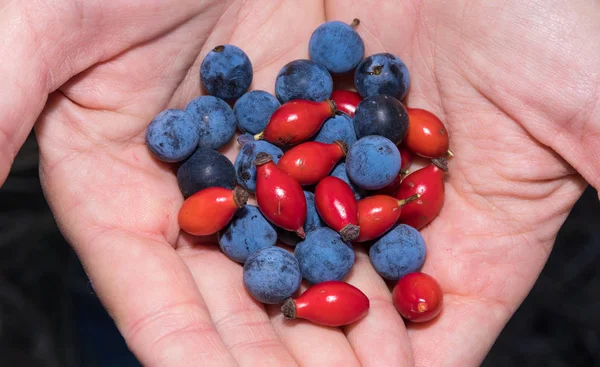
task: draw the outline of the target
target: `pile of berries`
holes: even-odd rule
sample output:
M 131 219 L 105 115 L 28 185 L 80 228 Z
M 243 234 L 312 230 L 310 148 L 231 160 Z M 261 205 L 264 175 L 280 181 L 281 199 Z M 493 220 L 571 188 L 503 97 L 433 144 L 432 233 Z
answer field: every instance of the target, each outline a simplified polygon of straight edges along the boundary
M 391 53 L 380 53 L 364 58 L 364 44 L 356 30 L 359 22 L 356 18 L 350 25 L 337 21 L 326 22 L 314 30 L 309 43 L 310 60 L 295 60 L 285 65 L 275 79 L 275 96 L 260 90 L 248 91 L 253 77 L 252 62 L 241 49 L 233 45 L 219 45 L 206 55 L 200 67 L 201 82 L 207 94 L 193 100 L 183 109 L 168 109 L 157 115 L 147 128 L 146 140 L 148 148 L 157 159 L 167 162 L 179 162 L 177 180 L 185 200 L 177 217 L 181 230 L 196 236 L 216 235 L 222 252 L 234 261 L 244 264 L 243 279 L 249 294 L 264 304 L 283 304 L 281 310 L 287 318 L 303 318 L 322 325 L 339 326 L 356 322 L 368 312 L 369 301 L 363 292 L 344 281 L 355 261 L 353 246 L 369 246 L 370 263 L 383 278 L 396 282 L 393 292 L 394 304 L 401 315 L 414 322 L 431 321 L 441 310 L 443 296 L 439 284 L 430 276 L 419 272 L 425 260 L 426 245 L 419 231 L 436 217 L 443 205 L 446 158 L 450 156 L 448 134 L 442 122 L 427 110 L 405 107 L 402 102 L 410 87 L 409 71 L 401 59 Z M 353 72 L 356 91 L 335 90 L 332 75 Z M 234 163 L 218 151 L 235 138 L 238 129 L 237 141 L 241 147 Z M 415 156 L 424 157 L 425 165 L 409 174 Z M 313 285 L 297 298 L 291 298 L 299 289 L 302 279 Z M 281 247 L 279 243 L 294 247 L 293 253 Z M 247 204 L 252 194 L 258 206 Z

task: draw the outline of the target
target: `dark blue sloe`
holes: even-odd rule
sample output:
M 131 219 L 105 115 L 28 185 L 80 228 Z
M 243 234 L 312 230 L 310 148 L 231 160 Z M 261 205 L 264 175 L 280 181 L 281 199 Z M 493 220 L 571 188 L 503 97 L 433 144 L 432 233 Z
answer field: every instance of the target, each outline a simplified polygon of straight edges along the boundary
M 294 251 L 294 255 L 297 259 L 299 264 L 300 270 L 304 279 L 313 284 L 333 280 L 343 280 L 349 273 L 354 263 L 355 255 L 352 246 L 342 240 L 339 234 L 330 228 L 324 227 L 320 227 L 306 234 L 305 240 L 297 244 Z
M 412 227 L 401 223 L 393 228 L 370 247 L 369 254 L 370 262 L 379 275 L 386 279 L 396 281 L 405 275 L 412 272 L 418 271 L 422 266 L 425 260 L 426 252 L 425 242 L 419 231 Z
M 373 135 L 377 135 L 386 137 L 396 144 L 399 144 L 404 138 L 408 130 L 408 114 L 403 104 L 393 97 L 386 95 L 376 95 L 363 99 L 357 106 L 353 120 L 357 138 L 359 139 L 366 136 Z
M 340 21 L 331 21 L 322 24 L 316 28 L 311 37 L 309 43 L 309 52 L 311 60 L 321 64 L 332 73 L 342 73 L 347 72 L 355 68 L 360 62 L 364 54 L 364 42 L 352 26 Z
M 356 68 L 354 79 L 357 92 L 364 98 L 379 94 L 386 94 L 394 97 L 400 100 L 404 98 L 409 88 L 410 80 L 408 69 L 402 60 L 396 56 L 389 53 L 378 53 L 365 58 Z
M 236 46 L 227 44 L 216 47 L 207 54 L 202 63 L 200 69 L 200 76 L 201 82 L 208 94 L 226 100 L 239 98 L 249 89 L 253 76 L 252 64 L 245 52 Z
M 229 159 L 222 154 L 212 149 L 204 148 L 198 148 L 179 168 L 177 172 L 177 179 L 181 192 L 186 198 L 195 193 L 206 188 L 218 186 L 232 189 L 235 187 L 236 179 L 234 166 Z
M 347 144 L 349 149 L 357 140 L 354 125 L 352 120 L 347 114 L 339 113 L 325 121 L 325 122 L 316 136 L 315 135 L 314 141 L 326 143 L 332 143 L 336 140 L 343 140 Z
M 294 294 L 299 287 L 301 283 L 302 278 L 297 260 L 292 254 L 282 248 L 273 246 L 261 249 L 253 253 L 246 261 L 243 268 L 243 278 L 246 288 L 253 297 L 259 301 L 266 304 L 276 304 L 281 303 Z
M 296 99 L 301 99 L 320 102 L 330 97 L 333 90 L 333 81 L 331 76 L 325 67 L 313 61 L 301 59 L 290 62 L 281 69 L 276 78 L 275 89 L 277 98 L 283 103 Z
M 380 136 L 367 136 L 358 140 L 348 152 L 346 159 L 346 168 L 348 176 L 353 183 L 366 190 L 375 190 L 380 189 L 392 183 L 399 173 L 401 164 L 401 157 L 397 146 L 388 139 Z
M 190 102 L 185 109 L 194 119 L 199 126 L 200 132 L 199 146 L 214 149 L 219 149 L 230 141 L 235 132 L 237 123 L 233 112 L 230 106 L 224 100 L 211 96 L 200 96 Z
M 236 101 L 233 109 L 239 129 L 243 132 L 247 132 L 253 134 L 257 134 L 264 130 L 271 116 L 280 105 L 279 101 L 272 95 L 265 91 L 259 90 L 255 90 L 246 93 Z
M 259 249 L 275 245 L 277 238 L 277 234 L 274 228 L 255 205 L 247 205 L 237 211 L 233 219 L 218 235 L 218 242 L 223 253 L 231 259 L 240 263 L 244 263 L 249 256 Z
M 153 119 L 147 128 L 146 133 L 146 143 L 153 155 L 161 161 L 170 162 L 178 162 L 190 156 L 194 151 L 198 145 L 199 139 L 199 128 L 192 118 L 187 112 L 177 109 L 169 109 L 161 112 Z

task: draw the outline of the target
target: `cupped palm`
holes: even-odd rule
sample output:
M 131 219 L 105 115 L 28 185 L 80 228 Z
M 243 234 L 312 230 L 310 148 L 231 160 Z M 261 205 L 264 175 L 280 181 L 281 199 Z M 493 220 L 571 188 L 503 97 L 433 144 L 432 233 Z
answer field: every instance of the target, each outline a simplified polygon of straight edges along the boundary
M 546 260 L 558 230 L 586 183 L 572 168 L 565 143 L 556 133 L 570 129 L 565 124 L 585 124 L 586 108 L 592 110 L 593 84 L 589 63 L 569 54 L 567 44 L 547 41 L 566 37 L 564 29 L 547 22 L 549 15 L 561 16 L 564 24 L 577 21 L 576 6 L 552 6 L 542 2 L 491 4 L 473 1 L 369 1 L 291 2 L 283 1 L 183 2 L 154 0 L 141 5 L 131 1 L 90 5 L 82 19 L 95 25 L 125 26 L 127 33 L 112 29 L 97 46 L 102 48 L 81 65 L 81 72 L 52 94 L 36 127 L 41 149 L 41 172 L 45 190 L 62 231 L 77 251 L 96 290 L 139 360 L 147 365 L 364 365 L 368 366 L 423 365 L 473 365 L 481 361 L 509 317 L 528 293 Z M 412 75 L 408 106 L 427 108 L 441 117 L 448 127 L 455 158 L 451 159 L 444 207 L 438 218 L 422 232 L 429 248 L 424 271 L 438 278 L 445 293 L 445 306 L 439 318 L 427 324 L 406 326 L 392 305 L 389 288 L 373 270 L 364 251 L 358 248 L 357 262 L 348 280 L 359 287 L 372 299 L 369 315 L 354 326 L 336 329 L 283 320 L 276 307 L 265 307 L 253 300 L 243 287 L 241 266 L 227 259 L 213 243 L 179 234 L 176 217 L 182 201 L 172 167 L 153 159 L 144 144 L 144 131 L 151 118 L 164 108 L 181 107 L 200 94 L 198 67 L 205 54 L 217 44 L 232 43 L 247 51 L 255 69 L 252 88 L 273 91 L 275 75 L 286 62 L 307 56 L 308 40 L 315 27 L 327 20 L 351 21 L 355 17 L 362 19 L 358 30 L 366 43 L 366 55 L 387 50 L 404 59 Z M 570 34 L 582 47 L 591 41 L 575 26 Z M 236 154 L 235 143 L 226 150 L 231 158 Z

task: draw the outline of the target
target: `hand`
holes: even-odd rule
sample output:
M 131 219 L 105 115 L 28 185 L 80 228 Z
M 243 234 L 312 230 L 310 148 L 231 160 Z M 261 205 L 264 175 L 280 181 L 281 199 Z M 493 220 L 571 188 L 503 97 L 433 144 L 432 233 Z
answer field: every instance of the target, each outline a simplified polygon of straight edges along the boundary
M 242 2 L 150 0 L 143 3 L 113 0 L 102 2 L 6 3 L 0 6 L 0 22 L 4 35 L 0 48 L 7 57 L 0 66 L 0 74 L 9 76 L 0 98 L 0 129 L 8 144 L 0 144 L 0 176 L 5 175 L 14 154 L 43 108 L 35 129 L 41 149 L 40 171 L 45 191 L 63 233 L 77 251 L 96 290 L 138 359 L 145 365 L 346 365 L 476 365 L 482 360 L 502 328 L 533 285 L 551 249 L 556 233 L 587 181 L 599 188 L 600 166 L 592 154 L 598 150 L 598 96 L 600 53 L 595 36 L 600 26 L 593 2 L 507 2 L 497 5 L 471 1 L 326 2 Z M 413 80 L 408 105 L 430 109 L 444 120 L 449 129 L 455 158 L 451 160 L 446 203 L 441 214 L 423 233 L 429 248 L 424 271 L 437 277 L 445 292 L 445 307 L 439 318 L 427 325 L 405 325 L 393 307 L 388 286 L 373 272 L 364 251 L 358 250 L 357 262 L 348 280 L 365 291 L 373 303 L 369 315 L 358 324 L 342 329 L 323 328 L 305 323 L 285 323 L 275 307 L 264 307 L 251 299 L 243 287 L 241 267 L 224 257 L 217 247 L 179 233 L 175 216 L 182 201 L 171 167 L 153 160 L 144 145 L 144 129 L 155 114 L 166 107 L 182 107 L 199 93 L 199 64 L 206 53 L 217 44 L 232 43 L 246 50 L 256 70 L 252 88 L 272 91 L 276 73 L 287 61 L 306 57 L 309 34 L 326 19 L 350 20 L 357 16 L 362 22 L 358 29 L 366 44 L 366 54 L 390 50 L 407 62 Z

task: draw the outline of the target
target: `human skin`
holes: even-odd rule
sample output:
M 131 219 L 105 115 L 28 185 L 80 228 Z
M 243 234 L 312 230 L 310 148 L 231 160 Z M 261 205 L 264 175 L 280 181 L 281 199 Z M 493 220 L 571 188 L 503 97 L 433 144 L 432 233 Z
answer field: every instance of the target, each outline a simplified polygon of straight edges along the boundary
M 510 317 L 529 292 L 546 261 L 562 222 L 588 183 L 600 188 L 600 91 L 600 4 L 589 0 L 476 1 L 472 0 L 386 1 L 199 1 L 195 0 L 19 1 L 0 0 L 0 76 L 0 181 L 4 181 L 16 153 L 34 125 L 40 148 L 40 173 L 44 191 L 61 230 L 79 256 L 96 291 L 139 361 L 146 366 L 262 366 L 319 365 L 478 366 Z M 404 59 L 412 75 L 408 106 L 429 109 L 447 124 L 455 157 L 450 162 L 445 205 L 435 221 L 422 231 L 429 250 L 423 271 L 437 278 L 445 294 L 444 309 L 437 319 L 424 325 L 405 324 L 392 305 L 389 287 L 373 270 L 363 250 L 358 249 L 355 267 L 347 280 L 365 292 L 372 302 L 368 315 L 357 324 L 340 329 L 284 321 L 277 306 L 265 307 L 252 299 L 243 287 L 241 266 L 226 258 L 213 243 L 180 234 L 176 219 L 182 200 L 172 169 L 152 158 L 144 143 L 144 129 L 155 115 L 165 108 L 182 108 L 200 92 L 198 72 L 203 56 L 217 44 L 232 43 L 247 51 L 254 67 L 253 88 L 273 92 L 275 76 L 284 63 L 307 56 L 309 35 L 325 20 L 351 20 L 356 17 L 362 21 L 357 30 L 365 42 L 365 55 L 387 51 Z M 237 148 L 230 148 L 227 155 L 233 159 Z

